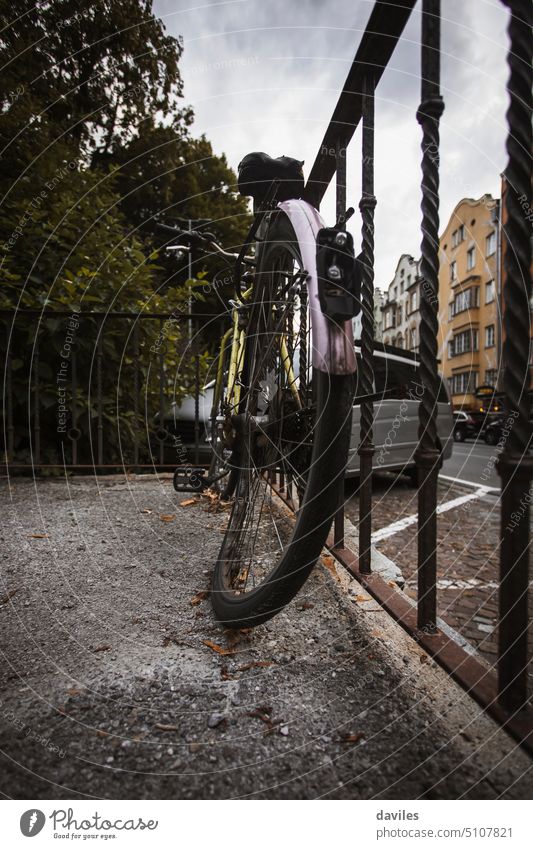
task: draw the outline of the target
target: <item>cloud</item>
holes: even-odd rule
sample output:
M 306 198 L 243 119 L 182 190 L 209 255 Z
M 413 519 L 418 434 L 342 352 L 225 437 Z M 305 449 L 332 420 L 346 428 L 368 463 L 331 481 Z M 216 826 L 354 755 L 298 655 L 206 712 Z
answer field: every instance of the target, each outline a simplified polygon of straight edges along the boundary
M 367 0 L 352 3 L 329 0 L 229 0 L 192 6 L 183 0 L 156 0 L 154 8 L 172 34 L 183 36 L 185 48 L 182 66 L 186 101 L 192 104 L 196 115 L 194 133 L 205 133 L 218 153 L 224 152 L 234 169 L 244 154 L 252 150 L 264 150 L 275 156 L 285 154 L 305 159 L 308 174 L 373 5 Z M 442 27 L 442 87 L 446 105 L 441 132 L 441 231 L 460 198 L 499 192 L 499 175 L 505 165 L 506 53 L 506 11 L 497 0 L 479 0 L 475 3 L 447 0 Z M 420 129 L 415 118 L 420 99 L 420 12 L 415 9 L 376 94 L 376 285 L 387 287 L 402 252 L 420 254 Z M 360 191 L 360 136 L 358 132 L 348 152 L 348 202 L 357 207 Z M 321 210 L 330 222 L 334 214 L 334 192 L 329 191 Z M 357 234 L 360 223 L 354 215 L 352 230 Z

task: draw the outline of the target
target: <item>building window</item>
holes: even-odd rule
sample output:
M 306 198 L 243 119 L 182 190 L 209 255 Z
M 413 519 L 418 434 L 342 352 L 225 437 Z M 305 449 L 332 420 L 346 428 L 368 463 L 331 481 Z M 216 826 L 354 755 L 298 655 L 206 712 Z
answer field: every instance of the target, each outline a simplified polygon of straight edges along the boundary
M 452 395 L 465 394 L 474 392 L 477 386 L 477 373 L 475 372 L 466 371 L 452 376 L 449 381 L 450 391 Z
M 467 252 L 467 272 L 473 269 L 476 263 L 475 250 L 475 246 L 469 248 Z
M 460 225 L 460 227 L 452 233 L 452 248 L 456 247 L 464 240 L 465 236 L 465 229 L 464 225 Z
M 495 344 L 495 325 L 490 325 L 485 328 L 485 347 L 493 347 Z
M 449 344 L 449 356 L 452 357 L 461 355 L 469 352 L 478 350 L 478 331 L 473 329 L 461 332 L 455 335 L 453 339 Z
M 494 288 L 494 281 L 493 280 L 486 282 L 485 293 L 485 304 L 489 304 L 493 302 L 495 297 Z
M 453 282 L 457 280 L 457 264 L 455 260 L 450 263 L 450 281 Z
M 403 293 L 404 291 L 404 282 L 405 281 L 401 280 L 400 285 L 400 293 Z
M 480 306 L 479 305 L 479 287 L 472 287 L 458 293 L 450 305 L 450 318 L 466 310 Z
M 415 351 L 417 349 L 418 341 L 417 336 L 417 332 L 416 328 L 410 330 L 410 344 L 411 350 Z
M 410 298 L 410 313 L 415 312 L 418 308 L 418 293 L 416 290 L 411 293 Z
M 497 380 L 497 369 L 489 369 L 485 371 L 485 383 L 495 388 Z
M 496 231 L 492 231 L 486 238 L 486 257 L 489 257 L 496 253 Z

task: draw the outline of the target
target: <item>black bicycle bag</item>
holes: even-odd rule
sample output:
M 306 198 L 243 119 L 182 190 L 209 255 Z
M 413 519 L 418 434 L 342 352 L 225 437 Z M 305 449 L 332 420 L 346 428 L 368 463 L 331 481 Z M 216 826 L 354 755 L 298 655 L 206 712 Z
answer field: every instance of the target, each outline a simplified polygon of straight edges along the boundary
M 279 182 L 275 200 L 280 201 L 302 197 L 304 187 L 303 162 L 286 156 L 274 158 L 263 152 L 254 152 L 245 156 L 238 166 L 238 189 L 240 194 L 244 196 L 250 196 L 257 202 L 263 199 L 274 180 Z

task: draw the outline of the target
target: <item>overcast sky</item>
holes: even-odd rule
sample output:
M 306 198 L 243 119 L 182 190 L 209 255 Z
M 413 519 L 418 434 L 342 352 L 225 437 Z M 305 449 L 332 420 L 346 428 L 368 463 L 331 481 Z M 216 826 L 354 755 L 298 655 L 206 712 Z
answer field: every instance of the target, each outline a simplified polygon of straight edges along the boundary
M 185 99 L 195 110 L 194 134 L 205 133 L 217 153 L 225 153 L 232 168 L 250 151 L 263 150 L 276 157 L 283 154 L 305 159 L 304 171 L 307 177 L 373 5 L 367 0 L 225 0 L 213 3 L 190 0 L 155 0 L 154 12 L 163 18 L 170 33 L 184 37 L 182 68 Z M 507 12 L 500 0 L 446 0 L 443 5 L 442 60 L 442 91 L 446 106 L 441 125 L 441 232 L 457 202 L 464 197 L 479 197 L 486 192 L 499 196 L 499 176 L 505 165 L 505 141 Z M 376 286 L 387 288 L 401 253 L 420 254 L 420 129 L 415 117 L 420 98 L 419 67 L 420 13 L 414 12 L 376 94 Z M 360 133 L 356 133 L 348 152 L 348 204 L 357 207 L 360 195 Z M 330 189 L 321 209 L 328 225 L 334 222 L 333 193 Z M 353 216 L 351 230 L 359 235 L 360 220 Z

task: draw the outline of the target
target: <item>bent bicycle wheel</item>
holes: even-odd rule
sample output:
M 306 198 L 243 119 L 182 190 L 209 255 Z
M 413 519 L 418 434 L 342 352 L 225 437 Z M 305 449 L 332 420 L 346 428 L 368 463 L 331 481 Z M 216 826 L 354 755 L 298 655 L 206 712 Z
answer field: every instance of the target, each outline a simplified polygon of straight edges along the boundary
M 233 417 L 239 443 L 239 467 L 232 511 L 215 567 L 211 597 L 214 611 L 221 624 L 234 628 L 255 626 L 271 618 L 295 596 L 311 572 L 323 548 L 338 504 L 339 490 L 343 482 L 349 444 L 353 398 L 353 376 L 329 375 L 311 368 L 313 330 L 307 305 L 306 279 L 296 236 L 287 215 L 280 212 L 274 217 L 260 251 L 249 318 L 239 414 Z

